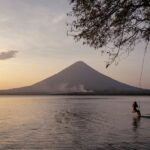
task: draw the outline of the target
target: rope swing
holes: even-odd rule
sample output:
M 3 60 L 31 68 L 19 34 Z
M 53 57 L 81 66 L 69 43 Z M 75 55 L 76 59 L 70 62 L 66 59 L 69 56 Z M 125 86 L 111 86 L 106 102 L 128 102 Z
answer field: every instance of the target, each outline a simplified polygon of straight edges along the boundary
M 143 56 L 141 69 L 139 81 L 139 87 L 142 88 L 142 77 L 144 68 L 145 58 L 147 50 L 148 44 L 147 42 L 144 52 L 144 55 Z
M 141 70 L 139 79 L 139 83 L 138 84 L 139 88 L 143 89 L 142 88 L 142 78 L 144 69 L 145 59 L 148 46 L 148 42 L 147 42 L 144 52 L 144 54 L 142 60 Z M 139 111 L 140 109 L 140 99 L 139 101 Z

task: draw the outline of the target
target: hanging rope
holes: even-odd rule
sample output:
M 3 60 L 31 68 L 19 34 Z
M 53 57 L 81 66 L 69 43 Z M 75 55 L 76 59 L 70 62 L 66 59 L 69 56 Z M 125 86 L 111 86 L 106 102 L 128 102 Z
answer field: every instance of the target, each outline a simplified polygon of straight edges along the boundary
M 143 56 L 141 70 L 139 80 L 139 88 L 142 88 L 142 79 L 144 67 L 145 59 L 146 54 L 148 45 L 148 41 L 147 43 L 144 51 L 144 55 Z M 139 110 L 140 108 L 140 99 L 139 101 Z
M 142 82 L 141 84 L 142 80 L 142 77 L 144 68 L 145 58 L 147 50 L 148 44 L 147 42 L 144 52 L 144 55 L 143 56 L 141 69 L 139 81 L 139 87 L 142 88 Z

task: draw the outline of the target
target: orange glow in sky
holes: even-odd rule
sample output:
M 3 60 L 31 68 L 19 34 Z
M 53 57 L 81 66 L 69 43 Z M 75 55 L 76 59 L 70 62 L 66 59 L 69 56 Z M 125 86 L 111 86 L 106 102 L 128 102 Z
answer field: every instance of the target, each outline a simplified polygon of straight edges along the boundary
M 35 83 L 53 75 L 58 72 L 79 60 L 83 61 L 98 71 L 112 78 L 117 80 L 131 85 L 138 86 L 139 77 L 142 63 L 144 44 L 142 43 L 137 44 L 135 49 L 126 59 L 122 58 L 118 65 L 116 67 L 114 64 L 107 69 L 105 67 L 105 62 L 107 58 L 101 55 L 100 50 L 95 50 L 87 46 L 83 46 L 81 42 L 77 43 L 72 38 L 67 36 L 67 28 L 66 23 L 68 20 L 67 13 L 70 9 L 68 0 L 62 0 L 64 1 L 56 0 L 54 1 L 44 0 L 42 4 L 40 0 L 31 1 L 19 0 L 6 0 L 1 2 L 0 9 L 0 77 L 0 89 L 6 89 L 18 87 L 27 86 Z M 150 51 L 149 53 L 150 45 L 146 55 L 142 79 L 142 88 L 150 88 L 150 66 L 149 68 L 150 60 Z M 17 53 L 13 53 L 13 51 L 17 51 Z

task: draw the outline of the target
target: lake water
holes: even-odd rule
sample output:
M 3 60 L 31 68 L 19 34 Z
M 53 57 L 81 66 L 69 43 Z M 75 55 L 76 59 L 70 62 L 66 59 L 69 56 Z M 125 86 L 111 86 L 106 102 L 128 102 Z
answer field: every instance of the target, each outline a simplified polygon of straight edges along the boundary
M 150 150 L 150 97 L 131 97 L 123 96 L 125 97 L 115 96 L 0 96 L 0 150 L 70 150 Z M 140 101 L 140 106 L 143 117 L 139 119 L 131 113 L 132 109 L 132 104 L 134 100 Z

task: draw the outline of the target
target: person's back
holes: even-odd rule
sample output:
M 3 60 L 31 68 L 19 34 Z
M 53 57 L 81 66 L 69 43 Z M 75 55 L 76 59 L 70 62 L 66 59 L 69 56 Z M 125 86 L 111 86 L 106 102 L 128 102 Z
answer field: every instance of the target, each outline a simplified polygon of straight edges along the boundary
M 140 118 L 141 116 L 140 110 L 138 110 L 138 105 L 136 101 L 135 101 L 132 106 L 133 108 L 133 113 L 137 113 L 137 114 Z
M 136 112 L 138 107 L 137 102 L 134 102 L 132 106 L 133 108 L 133 112 Z

